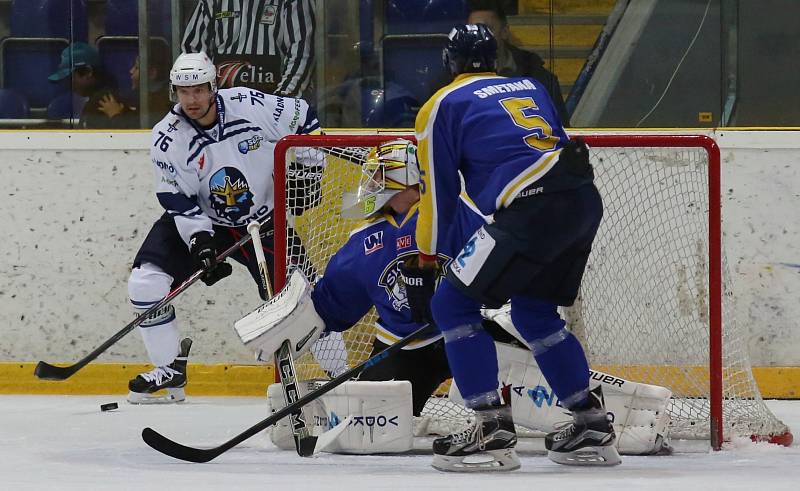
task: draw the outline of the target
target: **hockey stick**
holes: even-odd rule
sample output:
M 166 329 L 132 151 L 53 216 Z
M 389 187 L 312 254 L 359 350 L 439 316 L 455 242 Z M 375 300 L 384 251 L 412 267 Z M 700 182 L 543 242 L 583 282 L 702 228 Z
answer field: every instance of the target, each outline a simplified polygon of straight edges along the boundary
M 432 325 L 425 325 L 391 345 L 376 355 L 336 377 L 317 389 L 305 395 L 295 402 L 280 409 L 270 416 L 257 423 L 221 445 L 211 448 L 195 448 L 183 445 L 167 438 L 147 426 L 142 432 L 142 439 L 152 448 L 164 454 L 180 460 L 199 463 L 208 462 L 242 442 L 264 430 L 288 415 L 337 387 L 358 374 L 364 369 L 379 363 L 431 329 Z
M 92 361 L 142 323 L 149 315 L 167 305 L 176 297 L 203 276 L 204 271 L 200 270 L 194 273 L 160 301 L 141 314 L 93 351 L 74 364 L 64 367 L 55 366 L 40 360 L 34 370 L 34 375 L 40 379 L 61 381 L 68 378 Z M 246 234 L 230 247 L 217 256 L 217 262 L 222 261 L 250 241 L 251 235 Z M 268 223 L 271 219 L 271 214 L 261 225 Z
M 296 402 L 300 396 L 296 378 L 296 373 L 290 341 L 286 339 L 274 354 L 275 366 L 280 379 L 286 405 Z M 317 437 L 311 436 L 304 419 L 301 408 L 290 414 L 290 420 L 297 453 L 302 457 L 312 456 Z M 248 231 L 253 238 L 253 244 L 261 281 L 268 301 L 273 295 L 268 267 L 261 242 L 258 222 L 251 222 L 248 226 Z

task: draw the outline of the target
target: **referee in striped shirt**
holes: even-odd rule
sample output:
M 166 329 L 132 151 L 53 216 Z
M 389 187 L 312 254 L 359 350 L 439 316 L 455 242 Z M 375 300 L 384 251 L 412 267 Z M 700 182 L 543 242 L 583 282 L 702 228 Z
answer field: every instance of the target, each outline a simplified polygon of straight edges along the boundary
M 199 0 L 191 16 L 184 34 L 182 48 L 185 53 L 204 51 L 212 57 L 218 69 L 219 87 L 246 86 L 277 95 L 293 97 L 312 96 L 309 89 L 312 82 L 314 48 L 315 0 Z

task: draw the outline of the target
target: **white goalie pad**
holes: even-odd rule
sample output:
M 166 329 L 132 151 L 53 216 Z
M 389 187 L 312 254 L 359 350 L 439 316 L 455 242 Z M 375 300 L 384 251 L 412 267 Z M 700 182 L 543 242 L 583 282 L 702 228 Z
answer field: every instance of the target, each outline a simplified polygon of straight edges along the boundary
M 360 454 L 391 453 L 407 452 L 413 448 L 411 383 L 407 381 L 368 382 L 363 381 L 348 381 L 306 406 L 305 415 L 313 436 L 319 436 L 349 419 L 349 425 L 319 450 L 331 453 Z M 281 449 L 294 450 L 294 442 L 288 418 L 284 418 L 270 429 L 271 441 Z M 285 406 L 280 384 L 272 384 L 268 389 L 268 403 L 271 413 Z M 315 390 L 322 382 L 307 382 L 310 390 Z
M 272 362 L 274 354 L 285 340 L 290 340 L 293 357 L 297 358 L 309 350 L 324 331 L 325 325 L 315 309 L 310 294 L 312 288 L 305 276 L 298 270 L 294 270 L 283 289 L 276 295 L 235 323 L 234 330 L 245 345 L 254 350 L 258 361 Z
M 658 453 L 668 446 L 669 417 L 666 409 L 672 395 L 669 389 L 658 386 L 634 382 L 590 369 L 590 391 L 601 385 L 606 409 L 613 417 L 613 424 L 616 434 L 616 445 L 619 453 L 629 455 L 640 455 Z M 501 343 L 496 343 L 499 363 L 499 379 L 502 385 L 509 385 L 514 423 L 536 431 L 551 432 L 563 423 L 572 421 L 572 416 L 560 403 L 542 374 L 529 351 Z M 453 402 L 464 404 L 456 386 L 452 383 L 449 396 Z

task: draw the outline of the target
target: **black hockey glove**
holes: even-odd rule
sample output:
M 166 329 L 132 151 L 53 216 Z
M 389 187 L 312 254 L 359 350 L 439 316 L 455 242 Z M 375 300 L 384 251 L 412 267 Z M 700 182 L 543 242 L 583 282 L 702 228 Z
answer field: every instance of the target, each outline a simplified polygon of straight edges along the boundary
M 287 203 L 292 214 L 299 217 L 304 211 L 314 207 L 320 202 L 321 196 L 321 181 L 324 170 L 322 166 L 312 165 L 306 165 L 296 162 L 291 162 L 287 171 Z
M 210 286 L 214 284 L 218 281 L 228 276 L 232 273 L 232 266 L 225 261 L 218 263 L 216 259 L 216 251 L 212 237 L 209 232 L 202 231 L 193 235 L 189 245 L 193 263 L 197 269 L 201 269 L 205 272 L 200 278 L 206 285 Z
M 399 267 L 410 309 L 413 322 L 432 322 L 433 320 L 430 307 L 431 299 L 434 293 L 439 275 L 439 270 L 438 263 L 433 263 L 429 266 L 421 267 L 419 264 L 418 256 L 414 256 L 405 260 Z

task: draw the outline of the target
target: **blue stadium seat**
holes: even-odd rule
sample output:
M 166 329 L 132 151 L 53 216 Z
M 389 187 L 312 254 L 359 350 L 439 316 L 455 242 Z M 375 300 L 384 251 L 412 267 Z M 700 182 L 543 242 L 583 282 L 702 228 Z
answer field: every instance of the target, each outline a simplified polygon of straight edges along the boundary
M 386 12 L 386 33 L 392 34 L 439 33 L 448 33 L 453 26 L 464 22 L 468 14 L 466 0 L 389 0 Z
M 389 81 L 384 89 L 363 90 L 362 94 L 363 98 L 362 103 L 363 121 L 364 127 L 377 128 L 414 128 L 416 114 L 421 105 L 403 88 Z M 391 99 L 386 99 L 387 93 L 391 95 Z
M 101 59 L 106 70 L 109 75 L 115 83 L 115 85 L 122 93 L 126 93 L 132 90 L 130 75 L 130 70 L 135 60 L 139 53 L 138 40 L 138 36 L 102 36 L 97 39 L 97 46 Z M 151 39 L 163 46 L 159 49 L 169 50 L 169 45 L 166 39 L 156 38 Z
M 13 0 L 10 17 L 11 37 L 37 37 L 70 39 L 74 41 L 88 41 L 87 0 Z M 134 4 L 134 0 L 129 0 Z
M 23 96 L 14 90 L 6 89 L 0 89 L 0 118 L 7 119 L 21 119 L 29 117 L 29 107 L 27 102 Z
M 138 36 L 138 2 L 134 0 L 106 0 L 105 36 Z M 170 39 L 171 27 L 170 1 L 150 1 L 148 7 L 149 35 Z
M 135 36 L 100 36 L 97 41 L 97 47 L 103 64 L 108 74 L 112 79 L 117 87 L 123 92 L 132 91 L 130 76 L 130 70 L 138 54 L 138 38 Z
M 382 60 L 385 96 L 386 101 L 398 100 L 409 98 L 423 103 L 428 100 L 434 92 L 449 82 L 449 78 L 443 66 L 441 53 L 447 41 L 447 34 L 432 34 L 409 37 L 405 36 L 385 36 L 382 42 Z
M 84 106 L 88 99 L 70 92 L 61 95 L 53 99 L 47 107 L 47 117 L 51 119 L 71 119 L 79 120 Z
M 69 90 L 68 85 L 51 83 L 48 78 L 59 66 L 61 52 L 69 45 L 66 39 L 33 39 L 11 37 L 0 40 L 0 73 L 3 88 L 16 90 L 26 98 L 32 108 L 45 108 L 54 97 Z

